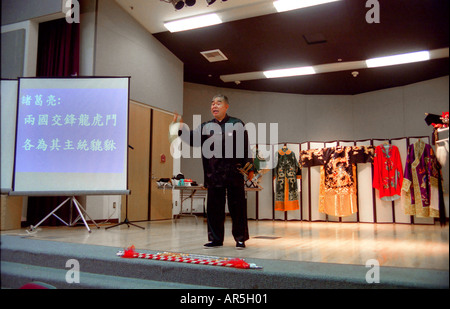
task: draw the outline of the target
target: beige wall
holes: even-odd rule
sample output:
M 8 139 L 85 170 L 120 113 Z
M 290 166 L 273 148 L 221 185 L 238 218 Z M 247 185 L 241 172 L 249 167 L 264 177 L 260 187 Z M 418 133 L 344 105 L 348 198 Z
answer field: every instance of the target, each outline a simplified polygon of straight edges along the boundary
M 183 102 L 183 63 L 168 50 L 114 1 L 108 0 L 99 0 L 98 5 L 95 49 L 94 70 L 95 76 L 131 76 L 131 85 L 130 94 L 132 100 L 161 109 L 172 112 L 182 110 Z
M 448 111 L 449 101 L 449 76 L 405 86 L 351 96 L 325 95 L 297 95 L 277 93 L 246 91 L 213 87 L 189 83 L 184 83 L 184 101 L 183 118 L 188 125 L 192 127 L 192 115 L 198 114 L 202 116 L 202 121 L 206 121 L 212 118 L 209 109 L 209 103 L 213 95 L 220 93 L 227 95 L 230 100 L 229 114 L 239 118 L 245 122 L 266 123 L 277 122 L 279 130 L 279 142 L 290 142 L 297 143 L 313 141 L 356 140 L 375 138 L 386 139 L 413 136 L 431 136 L 432 128 L 426 125 L 424 120 L 426 112 L 437 114 Z M 201 183 L 203 179 L 201 159 L 182 159 L 181 170 L 184 175 Z M 444 190 L 448 195 L 449 187 L 448 164 L 443 168 L 445 184 Z

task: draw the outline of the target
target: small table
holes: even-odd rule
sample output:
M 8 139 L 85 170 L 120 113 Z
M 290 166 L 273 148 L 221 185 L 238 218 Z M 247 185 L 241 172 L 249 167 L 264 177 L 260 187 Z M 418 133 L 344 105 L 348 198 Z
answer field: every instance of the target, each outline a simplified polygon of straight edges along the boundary
M 207 194 L 207 188 L 203 186 L 170 186 L 165 187 L 163 186 L 157 188 L 162 189 L 171 189 L 180 190 L 180 212 L 174 216 L 175 220 L 180 217 L 183 216 L 195 217 L 197 224 L 197 216 L 193 212 L 193 198 L 199 198 L 203 199 L 203 206 L 205 212 L 205 205 Z M 191 200 L 190 213 L 183 213 L 183 202 L 190 198 Z M 257 191 L 261 191 L 262 188 L 258 187 L 259 188 L 250 188 L 246 187 L 245 189 L 246 193 L 249 191 L 253 192 Z M 185 191 L 190 191 L 190 193 L 184 194 Z
M 195 217 L 197 224 L 197 216 L 193 214 L 193 202 L 194 198 L 199 198 L 203 199 L 203 207 L 205 211 L 205 203 L 207 194 L 207 190 L 208 189 L 203 186 L 176 186 L 172 188 L 175 189 L 180 190 L 180 210 L 179 214 L 175 215 L 175 221 L 178 217 L 185 216 L 191 216 Z M 191 199 L 190 212 L 188 213 L 183 213 L 183 202 L 188 199 Z M 186 191 L 190 191 L 190 192 L 186 194 L 184 192 Z

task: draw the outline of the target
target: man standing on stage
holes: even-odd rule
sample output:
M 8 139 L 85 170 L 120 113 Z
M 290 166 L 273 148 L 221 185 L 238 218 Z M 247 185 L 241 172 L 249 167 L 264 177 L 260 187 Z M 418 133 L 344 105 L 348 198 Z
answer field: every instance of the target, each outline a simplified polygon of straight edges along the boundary
M 183 134 L 183 129 L 178 132 L 183 141 L 187 142 L 187 136 L 190 146 L 202 146 L 202 160 L 204 172 L 204 184 L 208 191 L 207 200 L 208 244 L 203 245 L 207 248 L 219 247 L 223 245 L 224 238 L 225 202 L 227 197 L 229 210 L 232 220 L 232 234 L 236 242 L 236 249 L 245 249 L 245 241 L 249 239 L 247 216 L 247 206 L 245 197 L 244 176 L 237 168 L 248 168 L 253 161 L 249 145 L 247 132 L 242 121 L 227 114 L 229 103 L 228 98 L 223 95 L 217 95 L 212 98 L 210 109 L 214 118 L 207 122 L 202 123 L 201 126 L 188 134 Z M 253 166 L 248 174 L 248 180 L 252 179 L 254 172 Z M 196 140 L 201 141 L 201 145 L 195 145 Z

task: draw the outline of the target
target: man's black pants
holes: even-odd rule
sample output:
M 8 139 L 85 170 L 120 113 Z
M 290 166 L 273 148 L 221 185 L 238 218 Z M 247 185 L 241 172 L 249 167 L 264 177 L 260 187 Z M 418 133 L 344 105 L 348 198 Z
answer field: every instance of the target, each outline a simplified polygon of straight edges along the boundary
M 217 243 L 223 243 L 224 239 L 225 206 L 226 196 L 228 201 L 228 207 L 232 221 L 232 234 L 236 242 L 237 241 L 245 241 L 249 239 L 247 216 L 247 205 L 245 197 L 245 191 L 244 186 L 235 187 L 229 186 L 231 187 L 224 187 L 208 188 L 207 205 L 208 237 L 209 240 Z

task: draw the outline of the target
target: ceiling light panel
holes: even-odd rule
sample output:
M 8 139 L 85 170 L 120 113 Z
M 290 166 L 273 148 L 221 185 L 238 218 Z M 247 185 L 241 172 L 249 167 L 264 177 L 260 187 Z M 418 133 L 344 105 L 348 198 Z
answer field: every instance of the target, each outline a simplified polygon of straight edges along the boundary
M 313 67 L 309 66 L 307 67 L 302 67 L 283 69 L 277 70 L 265 71 L 263 72 L 267 79 L 268 78 L 276 78 L 294 76 L 309 75 L 314 74 L 316 73 Z
M 387 66 L 416 62 L 430 60 L 430 51 L 421 51 L 417 52 L 410 53 L 391 56 L 375 58 L 366 60 L 366 64 L 368 68 Z
M 317 74 L 364 69 L 381 65 L 391 65 L 404 63 L 408 63 L 415 59 L 415 61 L 423 61 L 435 59 L 448 58 L 450 53 L 448 48 L 442 48 L 429 51 L 416 52 L 407 54 L 365 60 L 346 62 L 340 62 L 316 65 L 312 67 L 313 70 L 309 70 L 310 74 L 313 71 Z M 263 71 L 221 75 L 220 77 L 223 82 L 229 82 L 253 80 L 263 79 L 271 77 L 284 77 L 281 73 L 285 73 L 284 76 L 292 76 L 292 74 L 288 75 L 287 73 L 294 73 L 295 69 L 284 69 L 286 70 Z M 305 69 L 303 73 L 309 71 Z M 307 69 L 311 67 L 303 67 Z M 274 73 L 278 71 L 278 75 Z M 392 60 L 398 60 L 395 62 Z
M 314 6 L 328 3 L 332 2 L 341 1 L 339 0 L 278 0 L 273 2 L 273 4 L 278 12 L 282 12 L 299 9 Z
M 210 14 L 193 17 L 178 20 L 164 23 L 164 26 L 171 32 L 176 32 L 194 29 L 215 25 L 222 23 L 222 21 L 218 15 L 213 13 L 214 14 Z

